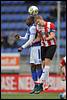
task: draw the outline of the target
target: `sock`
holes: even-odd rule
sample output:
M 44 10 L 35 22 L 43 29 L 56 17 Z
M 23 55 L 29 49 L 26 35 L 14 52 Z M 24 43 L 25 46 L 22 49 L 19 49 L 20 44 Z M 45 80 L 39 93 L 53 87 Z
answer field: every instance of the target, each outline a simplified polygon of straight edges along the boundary
M 37 81 L 37 76 L 36 67 L 31 67 L 32 79 L 35 81 Z
M 66 92 L 65 92 L 62 94 L 64 98 L 66 96 Z
M 33 71 L 32 74 L 32 79 L 35 81 L 37 81 L 37 75 L 36 71 Z
M 49 77 L 49 66 L 44 65 L 46 66 L 43 68 L 43 70 L 42 74 L 40 78 L 40 82 L 47 81 Z
M 35 87 L 39 86 L 38 85 L 37 80 L 35 83 L 34 81 Z
M 38 79 L 41 77 L 42 73 L 42 68 L 38 68 L 37 71 L 37 75 Z

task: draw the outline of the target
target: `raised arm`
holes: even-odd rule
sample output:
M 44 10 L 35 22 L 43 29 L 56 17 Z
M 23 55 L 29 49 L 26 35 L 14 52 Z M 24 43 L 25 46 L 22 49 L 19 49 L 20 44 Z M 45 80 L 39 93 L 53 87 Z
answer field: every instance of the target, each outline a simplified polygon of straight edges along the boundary
M 24 40 L 28 39 L 28 37 L 29 33 L 26 33 L 24 37 L 20 36 L 19 35 L 19 39 L 23 39 Z
M 30 36 L 28 41 L 23 45 L 19 48 L 18 47 L 18 51 L 21 51 L 22 49 L 27 47 L 31 45 L 30 44 L 34 41 L 36 33 L 36 27 L 34 26 L 33 25 L 30 29 Z

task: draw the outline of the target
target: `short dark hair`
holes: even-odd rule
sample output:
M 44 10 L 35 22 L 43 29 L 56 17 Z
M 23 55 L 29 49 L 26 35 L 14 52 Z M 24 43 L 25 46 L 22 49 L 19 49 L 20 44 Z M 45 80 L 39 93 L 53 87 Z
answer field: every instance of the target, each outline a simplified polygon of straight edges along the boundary
M 34 22 L 34 16 L 30 15 L 26 20 L 26 24 L 29 26 L 33 24 Z

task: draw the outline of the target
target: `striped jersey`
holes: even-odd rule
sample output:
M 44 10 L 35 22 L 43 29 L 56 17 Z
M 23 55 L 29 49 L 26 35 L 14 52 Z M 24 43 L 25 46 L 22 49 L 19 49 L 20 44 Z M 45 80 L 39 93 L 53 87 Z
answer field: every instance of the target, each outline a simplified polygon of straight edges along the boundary
M 42 38 L 41 41 L 41 46 L 43 46 L 47 47 L 52 45 L 56 45 L 56 37 L 52 38 L 54 39 L 49 40 L 45 40 L 44 41 L 43 36 L 48 37 L 50 33 L 50 32 L 54 32 L 55 34 L 56 29 L 55 31 L 55 27 L 54 23 L 50 22 L 45 22 L 47 23 L 43 26 L 41 26 L 37 25 L 36 28 L 38 33 L 41 37 Z
M 64 66 L 66 63 L 66 56 L 62 58 L 60 63 L 62 64 L 60 65 Z

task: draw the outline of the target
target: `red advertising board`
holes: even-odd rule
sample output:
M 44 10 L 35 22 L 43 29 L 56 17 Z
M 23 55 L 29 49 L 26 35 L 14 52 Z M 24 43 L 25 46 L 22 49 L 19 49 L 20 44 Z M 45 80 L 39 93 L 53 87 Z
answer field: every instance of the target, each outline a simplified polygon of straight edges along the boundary
M 25 75 L 11 74 L 1 74 L 1 92 L 29 92 L 33 89 L 34 85 L 34 83 L 31 77 L 31 75 Z M 61 82 L 61 78 L 60 75 L 50 75 L 50 77 L 51 87 L 47 90 L 43 90 L 46 92 L 53 92 L 51 91 L 56 92 L 63 92 L 66 86 L 66 83 L 62 81 Z M 43 87 L 44 89 L 44 84 Z
M 17 70 L 21 67 L 18 66 L 20 66 L 19 61 L 20 63 L 20 57 L 19 53 L 1 53 L 1 70 L 8 70 L 6 71 L 11 70 L 9 71 L 13 70 Z

